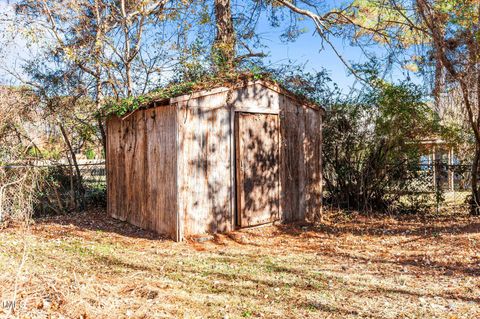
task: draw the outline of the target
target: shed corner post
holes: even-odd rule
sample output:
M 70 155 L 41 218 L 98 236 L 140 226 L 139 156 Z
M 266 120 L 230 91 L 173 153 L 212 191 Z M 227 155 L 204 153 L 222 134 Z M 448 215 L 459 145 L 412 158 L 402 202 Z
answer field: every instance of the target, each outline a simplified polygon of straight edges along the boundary
M 176 182 L 176 209 L 175 216 L 176 214 L 175 229 L 175 241 L 180 242 L 184 240 L 184 226 L 185 214 L 182 203 L 183 199 L 180 189 L 182 181 L 178 179 L 182 177 L 180 171 L 181 163 L 183 159 L 180 147 L 181 143 L 182 136 L 181 135 L 183 132 L 180 120 L 181 116 L 182 108 L 183 103 L 175 103 L 174 108 L 175 106 L 176 112 L 175 118 L 176 126 L 175 124 L 176 154 L 176 174 L 175 178 Z
M 284 120 L 285 114 L 284 103 L 281 102 L 283 96 L 277 92 L 277 97 L 276 101 L 278 110 L 278 119 L 279 123 L 278 140 L 279 162 L 278 190 L 278 199 L 279 203 L 278 214 L 279 214 L 278 219 L 280 223 L 284 223 L 284 205 L 283 201 L 284 197 L 284 191 L 282 186 L 283 182 L 283 166 L 284 162 L 283 153 L 284 152 L 283 139 L 284 138 L 283 131 Z
M 230 128 L 229 132 L 230 154 L 230 216 L 230 220 L 229 231 L 233 231 L 236 229 L 237 207 L 237 184 L 236 173 L 237 175 L 236 166 L 236 125 L 235 121 L 236 105 L 236 99 L 232 99 L 233 91 L 227 95 L 225 103 L 226 107 L 230 114 L 229 123 Z

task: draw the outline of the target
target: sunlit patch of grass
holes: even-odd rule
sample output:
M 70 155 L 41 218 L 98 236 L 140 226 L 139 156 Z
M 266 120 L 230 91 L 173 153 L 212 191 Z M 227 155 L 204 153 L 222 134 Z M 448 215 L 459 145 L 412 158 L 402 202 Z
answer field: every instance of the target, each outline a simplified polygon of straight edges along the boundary
M 366 317 L 389 318 L 440 318 L 445 314 L 474 318 L 479 312 L 475 310 L 480 289 L 469 269 L 480 260 L 480 233 L 478 221 L 470 221 L 471 227 L 459 219 L 429 228 L 415 221 L 373 220 L 358 222 L 357 217 L 335 224 L 335 234 L 327 231 L 332 228 L 326 224 L 309 230 L 265 228 L 237 234 L 246 241 L 239 244 L 233 239 L 224 239 L 221 245 L 211 241 L 200 244 L 180 243 L 123 235 L 108 231 L 50 224 L 43 225 L 25 235 L 12 229 L 0 234 L 0 295 L 11 296 L 17 276 L 19 300 L 29 300 L 29 305 L 23 313 L 46 317 L 50 313 L 59 313 L 66 317 L 79 317 L 84 314 L 93 318 L 131 317 L 148 318 L 160 317 L 213 318 L 304 318 L 349 318 Z M 23 247 L 27 247 L 28 254 L 23 270 L 17 271 L 23 255 Z M 46 296 L 51 300 L 50 308 L 37 306 Z M 355 232 L 355 227 L 373 228 L 364 232 Z

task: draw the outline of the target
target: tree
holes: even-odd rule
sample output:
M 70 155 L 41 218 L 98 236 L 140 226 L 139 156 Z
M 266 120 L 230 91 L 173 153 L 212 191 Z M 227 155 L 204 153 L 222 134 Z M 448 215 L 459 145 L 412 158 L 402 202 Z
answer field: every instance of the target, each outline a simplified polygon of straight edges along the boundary
M 480 162 L 480 93 L 478 89 L 480 85 L 480 40 L 478 31 L 480 27 L 480 5 L 475 1 L 428 0 L 404 1 L 384 0 L 386 1 L 368 1 L 359 4 L 356 16 L 357 21 L 369 21 L 372 25 L 372 30 L 394 30 L 398 33 L 407 30 L 411 37 L 399 42 L 405 50 L 413 48 L 419 49 L 428 48 L 424 52 L 423 57 L 416 62 L 421 65 L 434 65 L 435 81 L 433 93 L 437 103 L 441 103 L 438 95 L 441 84 L 447 90 L 460 92 L 462 100 L 461 106 L 465 115 L 465 120 L 469 126 L 476 145 L 472 165 L 472 177 L 471 186 L 472 190 L 471 213 L 475 215 L 480 215 L 480 191 L 479 186 Z M 370 6 L 374 5 L 379 8 L 375 23 L 371 23 L 373 19 L 367 17 L 364 3 Z M 390 12 L 389 16 L 394 19 L 385 19 L 385 12 Z M 430 63 L 431 59 L 435 63 Z
M 216 30 L 215 40 L 212 49 L 213 58 L 219 72 L 232 71 L 235 67 L 234 63 L 236 55 L 236 37 L 233 20 L 231 4 L 230 0 L 214 0 L 214 6 Z
M 468 122 L 475 138 L 475 155 L 472 165 L 472 191 L 471 214 L 480 216 L 480 190 L 479 186 L 480 166 L 480 60 L 480 4 L 475 1 L 437 1 L 417 0 L 418 17 L 424 26 L 422 30 L 431 40 L 436 60 L 440 62 L 448 73 L 449 81 L 460 90 L 463 100 L 462 106 L 466 112 Z
M 105 96 L 120 98 L 142 93 L 152 88 L 152 83 L 160 79 L 164 71 L 162 67 L 169 56 L 168 52 L 170 45 L 159 30 L 166 24 L 176 19 L 176 14 L 189 6 L 183 1 L 109 1 L 90 1 L 86 0 L 52 1 L 22 0 L 16 6 L 18 21 L 25 29 L 38 34 L 37 42 L 47 41 L 42 54 L 47 63 L 61 65 L 62 69 L 75 68 L 83 71 L 87 89 L 85 93 L 94 101 L 97 112 L 102 108 Z M 101 118 L 97 118 L 97 124 L 102 142 L 105 148 L 106 139 L 104 127 Z
M 331 28 L 341 26 L 358 45 L 361 39 L 372 40 L 390 50 L 390 56 L 411 55 L 413 60 L 411 64 L 402 63 L 404 67 L 424 71 L 433 65 L 435 74 L 433 94 L 438 104 L 439 83 L 444 76 L 445 84 L 453 90 L 458 90 L 462 97 L 462 107 L 476 144 L 474 159 L 472 165 L 472 214 L 480 215 L 480 190 L 479 186 L 480 166 L 480 89 L 480 41 L 479 37 L 480 23 L 480 6 L 477 1 L 427 0 L 404 1 L 400 0 L 356 0 L 349 3 L 339 10 L 330 10 L 322 14 L 318 14 L 319 4 L 315 2 L 279 0 L 275 1 L 298 14 L 307 17 L 313 21 L 318 32 L 322 39 L 330 43 L 327 36 L 330 32 Z M 339 55 L 342 60 L 348 66 L 347 62 Z
M 38 97 L 32 90 L 25 87 L 18 87 L 0 86 L 0 166 L 20 159 L 28 159 L 31 150 L 38 151 L 39 148 L 35 137 L 31 135 L 29 128 L 33 123 L 41 118 L 38 111 L 35 106 L 38 104 Z M 17 107 L 12 108 L 12 104 Z

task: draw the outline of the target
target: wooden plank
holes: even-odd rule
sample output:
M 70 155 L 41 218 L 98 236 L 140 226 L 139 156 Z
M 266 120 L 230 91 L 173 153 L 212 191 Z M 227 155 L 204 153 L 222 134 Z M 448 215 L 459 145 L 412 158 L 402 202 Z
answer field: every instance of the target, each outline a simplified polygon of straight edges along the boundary
M 174 113 L 173 123 L 174 129 L 174 140 L 175 162 L 173 163 L 175 168 L 174 172 L 175 176 L 175 180 L 174 195 L 176 200 L 175 203 L 175 208 L 173 214 L 173 223 L 171 226 L 173 236 L 176 242 L 184 240 L 184 224 L 182 219 L 184 212 L 180 210 L 182 197 L 181 199 L 180 185 L 181 181 L 180 170 L 180 163 L 182 151 L 180 144 L 180 134 L 179 134 L 181 125 L 179 120 L 180 112 L 181 107 L 182 103 L 175 103 L 170 106 L 173 107 Z
M 232 229 L 231 190 L 231 139 L 230 112 L 226 102 L 227 92 L 223 92 L 218 95 L 211 95 L 186 102 L 179 103 L 179 113 L 178 120 L 179 124 L 178 137 L 179 142 L 178 163 L 179 219 L 183 226 L 183 235 L 186 236 L 208 232 L 227 231 Z
M 182 218 L 184 236 L 195 234 L 203 233 L 202 228 L 206 227 L 208 215 L 208 202 L 206 166 L 207 161 L 205 149 L 207 137 L 207 128 L 204 121 L 205 114 L 209 110 L 203 110 L 197 107 L 190 107 L 185 103 L 181 109 L 179 120 L 179 138 L 181 153 L 181 158 L 179 162 L 179 189 L 182 206 L 178 208 L 183 214 Z
M 120 120 L 120 131 L 118 144 L 119 154 L 117 161 L 116 177 L 118 178 L 117 183 L 116 199 L 117 205 L 117 218 L 123 221 L 127 220 L 127 216 L 128 206 L 127 208 L 128 201 L 125 200 L 127 196 L 127 185 L 126 160 L 126 145 L 125 132 L 127 125 L 126 121 Z
M 147 170 L 146 159 L 147 149 L 146 130 L 145 111 L 135 113 L 134 118 L 135 139 L 133 159 L 133 170 L 134 170 L 132 190 L 134 193 L 132 198 L 135 198 L 132 208 L 132 223 L 142 228 L 146 229 L 148 223 L 146 213 L 146 199 L 149 192 L 146 186 L 146 180 Z
M 166 125 L 165 144 L 168 145 L 167 149 L 164 153 L 166 165 L 165 170 L 169 173 L 164 175 L 163 181 L 168 187 L 168 192 L 165 205 L 166 209 L 165 210 L 166 213 L 164 218 L 170 220 L 167 226 L 172 237 L 177 234 L 177 222 L 176 218 L 178 210 L 178 189 L 177 185 L 178 181 L 177 169 L 178 161 L 177 154 L 178 142 L 177 131 L 178 127 L 177 112 L 176 108 L 171 107 L 167 110 L 168 114 Z
M 305 123 L 304 108 L 295 101 L 284 96 L 280 98 L 281 112 L 281 149 L 282 167 L 281 182 L 282 192 L 281 205 L 282 219 L 285 221 L 292 221 L 303 220 L 305 215 L 305 193 L 306 177 L 304 153 L 305 135 Z
M 235 220 L 236 226 L 240 226 L 240 220 L 241 208 L 244 207 L 243 198 L 244 191 L 243 186 L 244 186 L 242 170 L 241 169 L 241 161 L 242 155 L 241 150 L 240 132 L 239 128 L 240 124 L 238 113 L 234 112 L 234 127 L 235 149 L 235 154 L 236 188 L 236 193 L 235 191 L 236 199 L 236 216 Z
M 185 149 L 185 137 L 186 130 L 184 126 L 187 114 L 186 109 L 186 102 L 179 102 L 174 104 L 176 111 L 176 152 L 177 156 L 176 173 L 176 195 L 177 201 L 175 227 L 176 227 L 175 241 L 182 241 L 185 237 L 185 231 L 186 227 L 185 223 L 186 207 L 186 202 L 184 196 L 184 190 L 186 189 L 184 171 L 186 155 L 184 157 Z
M 242 107 L 238 106 L 240 107 L 235 108 L 235 111 L 245 113 L 254 113 L 269 114 L 273 114 L 278 115 L 279 113 L 279 109 L 272 109 L 264 107 L 250 107 L 246 106 Z
M 297 194 L 298 190 L 298 168 L 296 164 L 296 151 L 298 143 L 298 136 L 296 133 L 296 117 L 295 112 L 288 98 L 282 96 L 283 115 L 280 119 L 284 121 L 281 125 L 282 149 L 283 169 L 284 173 L 282 181 L 283 196 L 282 200 L 283 210 L 283 220 L 292 222 L 294 213 L 298 211 L 298 198 Z
M 170 99 L 170 103 L 173 104 L 181 104 L 184 102 L 190 102 L 210 96 L 208 95 L 221 96 L 223 92 L 224 93 L 230 91 L 230 87 L 218 87 L 213 89 L 198 91 L 199 92 L 194 92 L 190 94 L 183 95 L 176 97 Z M 194 106 L 190 104 L 189 106 Z
M 225 104 L 220 108 L 211 110 L 206 117 L 207 135 L 206 145 L 207 173 L 207 182 L 209 203 L 209 214 L 210 212 L 208 232 L 224 232 L 231 229 L 231 218 L 230 195 L 231 197 L 230 187 L 231 183 L 230 174 L 231 169 L 230 156 L 231 151 L 230 146 L 230 115 L 229 110 Z
M 260 81 L 256 82 L 258 83 L 272 91 L 273 91 L 280 95 L 285 97 L 299 105 L 302 105 L 303 107 L 310 108 L 314 110 L 320 111 L 321 115 L 324 115 L 325 111 L 323 107 L 319 105 L 310 103 L 304 99 L 298 97 L 287 90 L 286 90 L 280 86 L 276 83 L 271 82 L 267 81 Z
M 119 200 L 123 203 L 124 209 L 123 218 L 131 223 L 138 226 L 135 219 L 134 212 L 136 204 L 136 193 L 134 189 L 135 174 L 134 170 L 135 154 L 136 133 L 135 124 L 135 116 L 136 112 L 122 121 L 123 142 L 125 146 L 124 153 L 124 183 L 125 197 Z
M 322 171 L 321 164 L 322 152 L 321 145 L 322 141 L 321 136 L 321 130 L 322 120 L 320 112 L 312 109 L 306 109 L 305 114 L 305 141 L 304 148 L 305 158 L 306 182 L 305 202 L 306 206 L 306 218 L 311 221 L 317 218 L 321 217 L 322 199 Z
M 237 168 L 236 159 L 236 141 L 235 139 L 238 134 L 236 132 L 236 127 L 235 121 L 236 118 L 234 109 L 231 105 L 227 105 L 228 111 L 230 114 L 230 123 L 229 132 L 230 146 L 229 150 L 230 156 L 230 215 L 230 229 L 228 230 L 233 230 L 238 224 L 236 219 L 237 215 L 236 210 L 237 205 L 236 186 L 237 173 L 236 166 Z
M 286 157 L 288 153 L 287 144 L 286 134 L 287 130 L 286 123 L 287 125 L 286 116 L 287 116 L 286 109 L 286 97 L 280 94 L 279 101 L 279 107 L 280 111 L 279 115 L 280 123 L 280 137 L 279 141 L 280 153 L 280 172 L 279 176 L 280 180 L 280 206 L 279 210 L 280 218 L 283 222 L 288 220 L 287 215 L 289 212 L 289 203 L 287 197 L 288 192 L 287 183 L 288 176 L 287 171 L 287 159 Z
M 306 141 L 305 134 L 305 112 L 304 114 L 306 108 L 301 105 L 297 104 L 297 101 L 292 101 L 293 107 L 295 107 L 297 116 L 296 119 L 297 123 L 296 125 L 298 137 L 299 144 L 296 150 L 297 155 L 298 175 L 298 206 L 297 211 L 292 212 L 297 214 L 293 218 L 294 221 L 300 220 L 304 220 L 305 218 L 306 207 L 305 202 L 306 175 L 305 158 L 305 145 Z
M 278 93 L 267 88 L 259 83 L 257 83 L 232 91 L 229 101 L 236 112 L 274 114 L 279 114 L 280 109 L 279 106 L 279 95 Z
M 146 159 L 149 164 L 146 182 L 148 192 L 146 202 L 146 207 L 148 214 L 148 220 L 146 224 L 147 229 L 155 230 L 164 234 L 161 223 L 163 212 L 162 189 L 163 185 L 160 184 L 161 175 L 162 171 L 159 168 L 159 159 L 161 155 L 162 144 L 160 143 L 159 132 L 161 130 L 159 122 L 161 121 L 160 116 L 158 113 L 159 108 L 154 108 L 145 111 L 146 129 L 148 139 L 146 147 L 147 146 Z
M 261 114 L 237 113 L 237 145 L 236 149 L 237 153 L 237 168 L 238 174 L 237 187 L 239 222 L 242 227 L 257 225 L 270 222 L 279 218 L 279 121 L 278 116 L 269 114 Z
M 145 192 L 150 195 L 146 202 L 147 206 L 147 218 L 149 221 L 149 229 L 155 230 L 159 233 L 166 234 L 173 238 L 176 238 L 176 205 L 177 201 L 176 180 L 176 108 L 168 106 L 166 107 L 159 107 L 145 111 L 147 137 L 148 141 L 146 149 L 146 157 L 149 164 L 146 180 L 147 187 Z

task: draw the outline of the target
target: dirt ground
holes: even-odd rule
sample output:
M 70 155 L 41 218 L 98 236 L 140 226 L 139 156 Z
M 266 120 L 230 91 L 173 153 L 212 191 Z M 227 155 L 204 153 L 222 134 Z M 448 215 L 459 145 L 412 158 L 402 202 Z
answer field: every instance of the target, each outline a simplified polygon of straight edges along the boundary
M 105 216 L 102 211 L 37 220 L 32 226 L 10 225 L 0 230 L 0 317 L 33 318 L 333 318 L 480 318 L 480 219 L 461 215 L 423 218 L 405 217 L 400 218 L 353 215 L 349 217 L 333 215 L 319 226 L 271 226 L 216 236 L 213 241 L 176 243 Z M 12 312 L 12 300 L 16 304 Z

